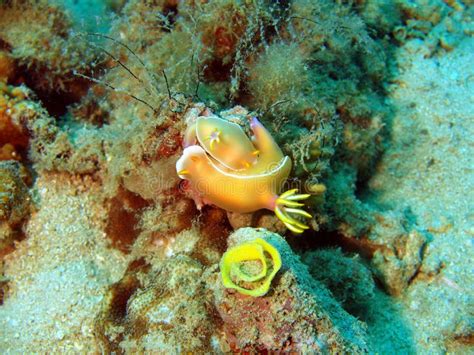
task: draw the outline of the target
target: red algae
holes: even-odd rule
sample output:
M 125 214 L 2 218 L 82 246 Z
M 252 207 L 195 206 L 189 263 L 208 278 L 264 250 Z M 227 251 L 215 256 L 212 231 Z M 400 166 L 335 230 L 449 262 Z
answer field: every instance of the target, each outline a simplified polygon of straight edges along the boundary
M 132 246 L 141 231 L 138 223 L 140 219 L 140 215 L 143 209 L 150 205 L 150 202 L 145 200 L 138 195 L 123 188 L 120 188 L 118 194 L 109 201 L 110 208 L 108 213 L 107 224 L 105 231 L 108 237 L 111 241 L 112 246 L 125 253 L 129 253 Z

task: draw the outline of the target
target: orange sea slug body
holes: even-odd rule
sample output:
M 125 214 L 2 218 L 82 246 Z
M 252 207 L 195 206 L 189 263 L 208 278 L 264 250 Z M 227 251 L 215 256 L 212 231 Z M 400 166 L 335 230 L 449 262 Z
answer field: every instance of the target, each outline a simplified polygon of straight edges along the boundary
M 291 172 L 291 161 L 289 157 L 284 155 L 269 133 L 254 116 L 250 121 L 250 126 L 253 136 L 251 141 L 239 125 L 214 116 L 206 117 L 202 116 L 190 125 L 185 135 L 185 148 L 183 154 L 176 164 L 177 173 L 183 179 L 187 180 L 193 193 L 196 203 L 200 208 L 203 203 L 215 205 L 229 211 L 243 213 L 252 212 L 263 208 L 273 210 L 289 229 L 296 233 L 300 233 L 309 228 L 290 215 L 296 214 L 306 217 L 311 217 L 306 211 L 296 208 L 304 205 L 296 201 L 306 199 L 309 195 L 297 195 L 295 190 L 290 190 L 278 197 L 278 193 Z

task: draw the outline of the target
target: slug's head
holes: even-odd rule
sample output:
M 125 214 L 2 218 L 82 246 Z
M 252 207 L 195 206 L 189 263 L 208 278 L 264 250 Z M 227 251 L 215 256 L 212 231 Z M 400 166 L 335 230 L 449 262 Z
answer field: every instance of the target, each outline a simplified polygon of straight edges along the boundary
M 238 124 L 221 119 L 217 117 L 200 117 L 196 122 L 196 136 L 199 143 L 207 153 L 225 167 L 232 170 L 240 170 L 247 169 L 257 161 L 257 150 L 254 146 L 249 138 Z
M 193 145 L 184 149 L 183 154 L 179 159 L 176 164 L 176 169 L 178 176 L 182 179 L 187 179 L 199 170 L 206 163 L 208 159 L 204 150 L 204 149 L 197 145 Z

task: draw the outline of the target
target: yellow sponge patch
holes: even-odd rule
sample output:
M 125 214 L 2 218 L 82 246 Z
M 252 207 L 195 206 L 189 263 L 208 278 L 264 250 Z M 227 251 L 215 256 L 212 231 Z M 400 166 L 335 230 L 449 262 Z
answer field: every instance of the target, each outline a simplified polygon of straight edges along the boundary
M 225 287 L 234 289 L 243 294 L 257 297 L 265 295 L 268 291 L 272 280 L 281 267 L 281 258 L 277 249 L 273 246 L 261 238 L 258 238 L 253 241 L 241 244 L 231 248 L 225 252 L 221 260 L 220 265 L 222 280 Z

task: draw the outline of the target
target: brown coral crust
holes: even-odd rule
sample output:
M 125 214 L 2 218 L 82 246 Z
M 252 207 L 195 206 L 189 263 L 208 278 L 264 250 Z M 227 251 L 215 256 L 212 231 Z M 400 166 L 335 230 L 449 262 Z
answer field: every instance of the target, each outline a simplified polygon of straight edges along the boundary
M 105 230 L 108 237 L 111 241 L 112 246 L 125 253 L 129 253 L 132 245 L 140 233 L 140 229 L 138 225 L 142 209 L 146 208 L 150 203 L 138 195 L 120 187 L 117 195 L 110 200 L 109 205 L 110 205 L 109 210 L 108 222 Z

